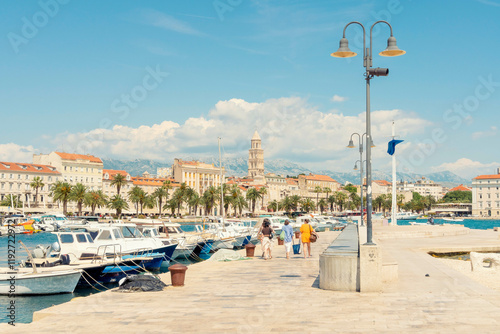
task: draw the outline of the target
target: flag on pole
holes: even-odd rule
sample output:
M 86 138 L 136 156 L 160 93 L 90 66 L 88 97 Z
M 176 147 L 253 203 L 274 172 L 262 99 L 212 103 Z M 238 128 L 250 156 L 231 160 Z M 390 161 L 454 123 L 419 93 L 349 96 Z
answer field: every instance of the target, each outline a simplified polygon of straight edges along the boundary
M 400 140 L 392 139 L 388 144 L 388 148 L 387 152 L 389 155 L 393 155 L 395 152 L 395 146 L 400 143 L 404 141 L 405 140 Z

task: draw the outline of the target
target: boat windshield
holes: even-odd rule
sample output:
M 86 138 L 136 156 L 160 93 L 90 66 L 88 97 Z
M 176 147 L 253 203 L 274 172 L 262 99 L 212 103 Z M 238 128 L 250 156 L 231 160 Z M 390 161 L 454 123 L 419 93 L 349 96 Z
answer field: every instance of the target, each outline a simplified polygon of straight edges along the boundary
M 124 238 L 138 238 L 142 237 L 142 235 L 140 231 L 136 228 L 132 226 L 125 226 L 121 227 L 121 232 Z

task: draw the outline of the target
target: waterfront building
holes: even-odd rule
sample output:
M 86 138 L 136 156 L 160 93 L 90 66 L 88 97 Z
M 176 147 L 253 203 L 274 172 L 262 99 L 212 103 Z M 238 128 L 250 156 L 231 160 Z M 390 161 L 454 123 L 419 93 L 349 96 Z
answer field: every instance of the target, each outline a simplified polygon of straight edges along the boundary
M 496 174 L 484 175 L 480 175 L 472 179 L 472 214 L 475 216 L 500 218 L 500 168 L 498 168 Z
M 472 188 L 467 187 L 462 184 L 459 184 L 461 185 L 455 187 L 448 190 L 447 192 L 458 191 L 472 191 Z
M 117 194 L 117 188 L 115 185 L 111 185 L 115 175 L 120 174 L 124 176 L 127 183 L 121 187 L 120 191 L 120 195 L 125 198 L 127 197 L 127 194 L 133 186 L 133 182 L 130 174 L 123 170 L 112 170 L 104 169 L 103 171 L 102 190 L 105 195 L 111 198 L 113 196 Z
M 205 191 L 205 190 L 211 186 L 219 187 L 221 183 L 221 168 L 214 166 L 214 164 L 209 164 L 198 161 L 186 161 L 176 158 L 172 167 L 173 179 L 180 184 L 184 183 L 196 191 L 201 196 Z M 225 182 L 225 168 L 222 166 L 222 182 Z
M 162 168 L 157 168 L 156 176 L 159 178 L 168 178 L 173 176 L 172 169 L 172 167 L 160 167 Z
M 310 192 L 314 192 L 314 191 L 318 186 L 322 188 L 328 188 L 332 191 L 330 193 L 337 191 L 341 188 L 341 184 L 329 176 L 325 175 L 314 174 L 310 173 L 309 175 L 302 174 L 298 176 L 298 182 L 299 190 Z M 315 198 L 315 193 L 313 193 Z
M 423 177 L 414 183 L 405 181 L 403 182 L 397 182 L 397 192 L 400 193 L 411 192 L 409 193 L 416 192 L 422 196 L 426 196 L 431 195 L 437 200 L 441 199 L 445 194 L 447 189 L 441 185 L 436 183 L 433 181 Z
M 56 182 L 61 180 L 61 174 L 54 166 L 36 164 L 7 162 L 0 162 L 0 200 L 4 200 L 6 196 L 11 195 L 15 196 L 23 203 L 25 208 L 32 208 L 36 207 L 47 208 L 52 208 L 54 204 L 50 195 L 52 185 Z M 36 196 L 36 190 L 30 186 L 35 177 L 39 177 L 44 185 L 38 189 L 38 199 Z
M 73 185 L 80 183 L 87 187 L 87 190 L 102 190 L 103 167 L 103 163 L 101 159 L 91 155 L 75 154 L 59 152 L 52 152 L 48 154 L 33 155 L 33 163 L 53 166 L 61 173 L 62 181 Z
M 264 166 L 264 151 L 261 142 L 261 138 L 256 130 L 251 140 L 251 148 L 249 149 L 248 170 L 248 176 L 254 179 L 258 183 L 265 183 Z
M 266 203 L 275 200 L 279 201 L 284 198 L 289 191 L 290 191 L 289 186 L 287 182 L 287 178 L 283 176 L 278 175 L 271 173 L 267 173 L 265 176 L 265 183 L 267 187 Z

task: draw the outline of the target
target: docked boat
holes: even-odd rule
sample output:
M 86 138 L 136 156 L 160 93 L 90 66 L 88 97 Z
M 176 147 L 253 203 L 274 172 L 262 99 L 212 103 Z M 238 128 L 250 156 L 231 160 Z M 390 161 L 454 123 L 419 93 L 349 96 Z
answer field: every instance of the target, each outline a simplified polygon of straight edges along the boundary
M 411 220 L 418 219 L 421 215 L 417 213 L 407 212 L 398 212 L 396 215 L 396 219 L 399 220 Z
M 464 220 L 464 218 L 454 217 L 444 217 L 442 218 L 444 221 L 455 222 L 463 222 Z
M 45 268 L 42 270 L 34 270 L 30 268 L 20 268 L 13 270 L 6 268 L 0 268 L 0 295 L 41 295 L 65 293 L 72 293 L 76 287 L 81 275 L 81 271 L 72 269 L 68 270 L 60 270 L 53 268 Z

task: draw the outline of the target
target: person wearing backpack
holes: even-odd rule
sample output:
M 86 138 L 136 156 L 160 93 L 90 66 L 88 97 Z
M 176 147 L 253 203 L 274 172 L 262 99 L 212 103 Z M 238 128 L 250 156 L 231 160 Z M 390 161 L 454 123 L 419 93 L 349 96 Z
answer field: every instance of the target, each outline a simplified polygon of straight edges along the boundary
M 290 253 L 292 249 L 293 239 L 294 232 L 289 220 L 287 218 L 282 229 L 282 233 L 284 233 L 284 242 L 286 253 L 286 258 L 289 259 L 290 257 Z

